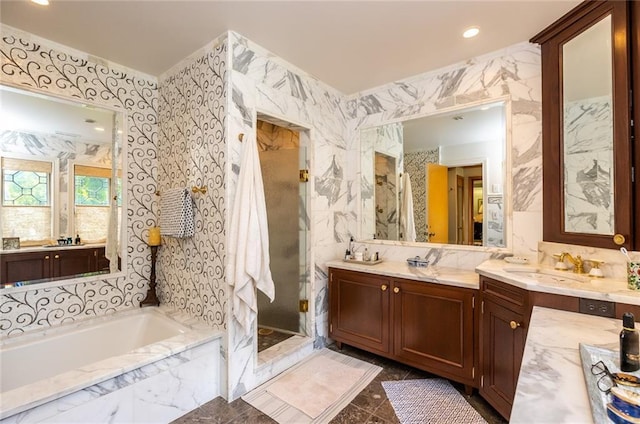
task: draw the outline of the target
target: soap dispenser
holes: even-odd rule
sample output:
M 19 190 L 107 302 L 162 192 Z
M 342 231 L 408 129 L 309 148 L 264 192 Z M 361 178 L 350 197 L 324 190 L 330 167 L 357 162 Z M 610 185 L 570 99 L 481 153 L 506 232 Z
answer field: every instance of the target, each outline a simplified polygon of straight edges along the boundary
M 640 369 L 639 342 L 639 336 L 637 331 L 635 328 L 634 315 L 629 312 L 623 313 L 623 328 L 620 334 L 620 370 L 626 372 L 631 372 Z

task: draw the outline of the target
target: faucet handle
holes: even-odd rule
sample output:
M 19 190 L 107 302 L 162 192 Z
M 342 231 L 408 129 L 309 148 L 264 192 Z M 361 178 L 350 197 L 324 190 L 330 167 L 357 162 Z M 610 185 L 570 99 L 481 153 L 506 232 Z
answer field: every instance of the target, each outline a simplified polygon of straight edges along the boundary
M 564 253 L 555 254 L 551 255 L 556 259 L 557 259 L 554 269 L 559 270 L 565 271 L 569 269 L 567 265 L 564 261 L 564 260 L 566 253 L 562 252 Z
M 590 263 L 592 267 L 590 271 L 589 272 L 589 276 L 599 278 L 603 278 L 604 276 L 603 272 L 600 268 L 601 265 L 605 263 L 605 261 L 593 259 L 585 259 L 584 261 Z

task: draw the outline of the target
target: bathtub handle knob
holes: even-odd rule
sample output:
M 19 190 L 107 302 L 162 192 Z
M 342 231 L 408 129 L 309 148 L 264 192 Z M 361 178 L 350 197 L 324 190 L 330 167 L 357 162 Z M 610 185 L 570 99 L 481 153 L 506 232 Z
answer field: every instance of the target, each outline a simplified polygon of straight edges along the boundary
M 50 259 L 49 258 L 49 255 L 47 255 L 43 258 L 46 260 Z

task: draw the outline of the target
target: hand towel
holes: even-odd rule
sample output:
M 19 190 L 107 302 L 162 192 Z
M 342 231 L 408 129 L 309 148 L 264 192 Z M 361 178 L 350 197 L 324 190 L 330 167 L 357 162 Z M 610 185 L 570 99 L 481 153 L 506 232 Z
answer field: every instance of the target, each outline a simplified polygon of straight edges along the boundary
M 240 170 L 232 214 L 230 219 L 228 261 L 226 276 L 228 284 L 233 287 L 233 314 L 244 330 L 245 334 L 249 334 L 253 322 L 257 314 L 257 296 L 256 289 L 261 290 L 272 302 L 275 296 L 275 289 L 270 269 L 269 243 L 266 207 L 261 170 L 256 140 L 244 139 Z
M 186 187 L 185 188 L 171 189 L 162 194 L 160 202 L 160 227 L 162 235 L 180 238 L 190 237 L 194 235 L 194 219 L 193 200 L 189 191 Z
M 400 213 L 400 229 L 403 241 L 408 241 L 415 242 L 416 238 L 416 233 L 414 217 L 414 210 L 411 183 L 409 174 L 405 172 L 402 176 L 402 189 Z

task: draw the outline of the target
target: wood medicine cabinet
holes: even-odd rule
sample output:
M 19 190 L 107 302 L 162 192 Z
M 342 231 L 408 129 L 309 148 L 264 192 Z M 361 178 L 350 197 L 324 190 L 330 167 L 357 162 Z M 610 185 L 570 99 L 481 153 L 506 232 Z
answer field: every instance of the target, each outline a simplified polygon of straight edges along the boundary
M 530 40 L 541 45 L 542 64 L 543 206 L 543 239 L 547 241 L 607 248 L 626 247 L 631 250 L 640 248 L 640 227 L 636 222 L 640 213 L 640 193 L 634 179 L 638 180 L 639 146 L 633 147 L 633 116 L 638 123 L 638 106 L 634 112 L 632 104 L 638 104 L 638 93 L 631 90 L 639 86 L 638 67 L 640 4 L 628 1 L 588 1 L 581 4 Z

